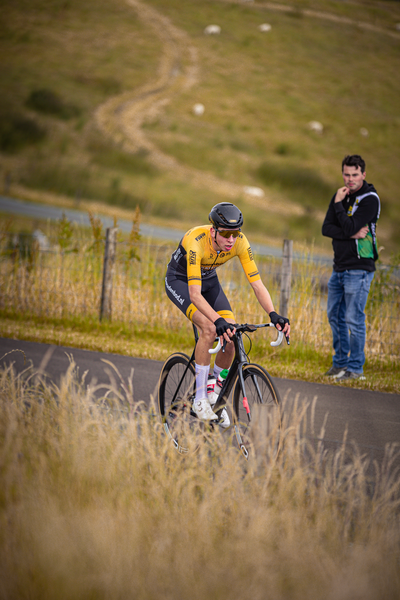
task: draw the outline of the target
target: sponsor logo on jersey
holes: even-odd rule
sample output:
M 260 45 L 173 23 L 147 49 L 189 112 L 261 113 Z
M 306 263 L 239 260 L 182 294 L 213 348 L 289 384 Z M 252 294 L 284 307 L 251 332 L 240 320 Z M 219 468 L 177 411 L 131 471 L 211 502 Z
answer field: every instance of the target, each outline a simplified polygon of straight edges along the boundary
M 204 236 L 205 238 L 205 235 L 207 234 L 203 233 L 201 234 L 195 238 L 195 242 L 196 240 L 197 242 L 201 240 Z
M 247 251 L 248 253 L 249 258 L 252 262 L 254 259 L 253 253 L 251 247 L 248 247 Z
M 177 250 L 174 254 L 173 257 L 176 262 L 178 262 L 182 255 L 182 251 L 180 247 L 179 246 Z
M 192 250 L 190 250 L 189 253 L 189 264 L 191 265 L 195 265 L 196 263 L 196 252 Z

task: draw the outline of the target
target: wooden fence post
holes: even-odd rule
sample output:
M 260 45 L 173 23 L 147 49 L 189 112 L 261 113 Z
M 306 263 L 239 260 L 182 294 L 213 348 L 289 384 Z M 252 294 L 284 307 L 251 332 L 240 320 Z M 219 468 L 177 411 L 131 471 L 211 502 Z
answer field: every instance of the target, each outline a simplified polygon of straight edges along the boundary
M 106 238 L 104 260 L 102 289 L 100 313 L 100 322 L 104 319 L 111 320 L 112 308 L 112 283 L 113 279 L 116 250 L 116 243 L 118 228 L 114 227 L 112 228 L 107 228 L 106 233 Z
M 283 245 L 282 265 L 281 272 L 281 287 L 280 310 L 280 314 L 284 317 L 288 317 L 288 311 L 291 287 L 292 263 L 293 245 L 293 241 L 285 239 Z

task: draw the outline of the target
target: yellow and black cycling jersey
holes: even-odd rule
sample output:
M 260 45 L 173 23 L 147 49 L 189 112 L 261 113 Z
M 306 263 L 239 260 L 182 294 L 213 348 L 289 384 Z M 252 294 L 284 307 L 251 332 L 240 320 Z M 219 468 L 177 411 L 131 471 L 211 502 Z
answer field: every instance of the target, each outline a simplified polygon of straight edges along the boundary
M 216 269 L 234 257 L 238 256 L 244 271 L 249 282 L 252 283 L 260 279 L 259 272 L 256 265 L 250 245 L 246 237 L 243 233 L 239 234 L 233 247 L 229 252 L 217 251 L 213 249 L 210 231 L 212 225 L 205 225 L 190 229 L 183 237 L 177 249 L 172 255 L 168 268 L 173 270 L 176 275 L 186 277 L 189 285 L 197 284 L 201 285 L 202 280 L 213 276 Z

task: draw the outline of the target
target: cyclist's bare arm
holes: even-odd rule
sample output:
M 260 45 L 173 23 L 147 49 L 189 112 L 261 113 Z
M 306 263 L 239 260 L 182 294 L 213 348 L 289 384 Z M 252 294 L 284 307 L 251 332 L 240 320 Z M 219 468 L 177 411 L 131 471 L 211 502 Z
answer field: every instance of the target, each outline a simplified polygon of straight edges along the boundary
M 251 285 L 258 301 L 262 307 L 268 314 L 273 311 L 275 311 L 273 303 L 270 295 L 267 289 L 263 283 L 261 279 L 251 283 Z M 287 322 L 283 330 L 286 336 L 290 335 L 290 326 Z

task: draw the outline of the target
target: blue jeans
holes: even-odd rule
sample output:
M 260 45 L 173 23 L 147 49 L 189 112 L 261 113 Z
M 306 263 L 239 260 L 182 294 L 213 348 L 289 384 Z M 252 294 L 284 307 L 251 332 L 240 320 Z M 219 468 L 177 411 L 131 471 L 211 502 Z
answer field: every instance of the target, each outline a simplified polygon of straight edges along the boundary
M 333 272 L 328 283 L 328 292 L 327 313 L 333 336 L 333 348 L 335 353 L 333 357 L 333 366 L 341 368 L 346 366 L 349 371 L 362 375 L 365 361 L 364 349 L 366 337 L 365 315 L 364 311 L 374 273 L 363 270 L 349 270 L 342 272 Z

